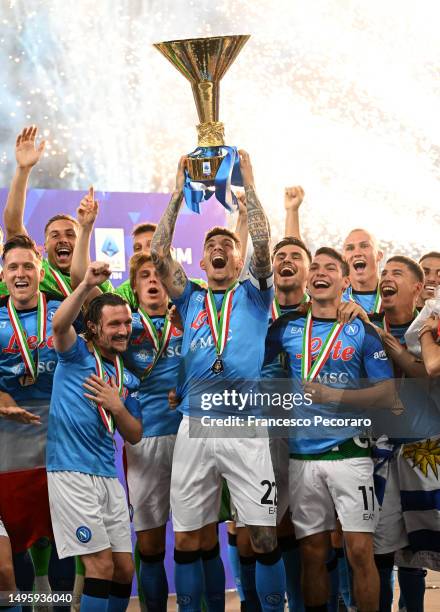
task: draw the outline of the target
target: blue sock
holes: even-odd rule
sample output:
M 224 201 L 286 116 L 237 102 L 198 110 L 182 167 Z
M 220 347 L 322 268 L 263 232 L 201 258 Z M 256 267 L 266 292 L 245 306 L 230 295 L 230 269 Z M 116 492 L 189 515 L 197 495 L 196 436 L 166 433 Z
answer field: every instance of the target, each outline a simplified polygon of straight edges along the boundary
M 402 601 L 408 612 L 423 612 L 425 589 L 425 582 L 426 570 L 419 568 L 415 568 L 399 567 L 398 572 L 398 578 Z
M 286 577 L 284 565 L 281 556 L 281 552 L 278 546 L 275 550 L 269 553 L 256 553 L 257 562 L 256 565 L 256 587 L 263 612 L 284 611 L 284 602 L 286 590 Z
M 224 612 L 225 608 L 225 573 L 223 563 L 220 554 L 219 542 L 213 549 L 207 551 L 202 551 L 201 556 L 203 565 L 204 577 L 204 583 L 205 587 L 204 592 L 207 606 L 209 612 Z
M 393 600 L 394 580 L 393 568 L 394 564 L 394 553 L 389 554 L 375 555 L 375 562 L 378 570 L 380 581 L 380 591 L 379 608 L 380 612 L 391 612 Z
M 245 557 L 239 556 L 240 566 L 240 571 L 241 583 L 247 612 L 261 612 L 261 607 L 256 588 L 256 561 L 255 557 Z
M 95 597 L 88 595 L 83 594 L 81 597 L 80 612 L 107 612 L 108 603 L 109 599 L 107 598 Z
M 329 556 L 329 559 L 326 564 L 327 570 L 329 576 L 330 586 L 330 597 L 328 603 L 328 612 L 337 612 L 339 605 L 339 584 L 338 563 L 338 559 L 335 550 L 331 549 Z
M 129 604 L 132 587 L 131 581 L 128 583 L 119 583 L 112 581 L 110 587 L 110 591 L 109 595 L 107 611 L 110 612 L 125 612 Z
M 141 586 L 147 608 L 149 612 L 166 612 L 167 608 L 168 592 L 168 584 L 164 564 L 165 552 L 154 555 L 144 555 L 140 553 L 140 576 Z
M 302 594 L 301 579 L 301 561 L 298 543 L 293 536 L 278 537 L 278 543 L 281 549 L 286 575 L 286 587 L 289 610 L 289 612 L 304 612 L 304 603 Z
M 203 568 L 200 550 L 196 551 L 181 551 L 174 549 L 175 573 L 175 582 L 177 598 L 177 602 L 180 612 L 200 612 L 201 608 L 201 602 L 203 591 Z
M 106 612 L 108 605 L 111 581 L 107 580 L 87 577 L 84 578 L 84 586 L 80 604 L 80 612 Z
M 240 563 L 238 550 L 237 545 L 237 538 L 236 534 L 228 533 L 228 557 L 230 566 L 234 579 L 236 586 L 237 592 L 240 598 L 240 601 L 244 601 L 245 599 L 241 583 L 240 570 Z

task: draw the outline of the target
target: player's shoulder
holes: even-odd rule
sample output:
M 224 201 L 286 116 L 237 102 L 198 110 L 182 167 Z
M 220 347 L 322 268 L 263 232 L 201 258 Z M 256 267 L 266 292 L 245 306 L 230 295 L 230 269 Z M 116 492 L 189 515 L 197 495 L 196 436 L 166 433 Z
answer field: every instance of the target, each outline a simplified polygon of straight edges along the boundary
M 124 385 L 130 392 L 135 391 L 139 388 L 140 384 L 140 379 L 130 370 L 126 368 L 124 368 L 123 381 Z
M 369 315 L 370 322 L 366 322 L 361 319 L 357 318 L 354 320 L 359 324 L 362 331 L 365 339 L 373 339 L 375 340 L 380 339 L 379 335 L 376 329 L 375 330 L 375 325 L 379 324 L 383 321 L 383 316 L 379 314 L 375 314 L 373 315 Z
M 283 314 L 279 317 L 271 324 L 270 329 L 273 330 L 281 330 L 291 326 L 303 327 L 305 322 L 305 314 L 301 312 L 294 311 L 290 311 Z
M 45 296 L 48 308 L 58 308 L 64 299 L 63 297 L 58 294 L 51 292 L 43 292 Z

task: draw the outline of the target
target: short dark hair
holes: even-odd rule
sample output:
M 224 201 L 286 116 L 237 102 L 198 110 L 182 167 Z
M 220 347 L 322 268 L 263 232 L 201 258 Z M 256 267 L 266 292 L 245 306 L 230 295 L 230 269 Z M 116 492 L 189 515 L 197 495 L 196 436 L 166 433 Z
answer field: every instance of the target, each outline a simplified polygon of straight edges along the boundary
M 421 264 L 422 263 L 424 259 L 431 258 L 433 258 L 440 259 L 440 252 L 432 251 L 422 255 L 422 256 L 419 260 L 419 264 Z
M 129 306 L 128 302 L 121 296 L 115 293 L 102 293 L 90 302 L 84 314 L 84 329 L 85 327 L 84 337 L 88 340 L 92 340 L 95 335 L 88 324 L 91 323 L 98 326 L 102 317 L 102 311 L 105 306 Z
M 132 232 L 132 236 L 133 238 L 142 233 L 149 232 L 155 232 L 157 228 L 157 224 L 148 222 L 144 223 L 141 223 L 134 226 Z
M 340 265 L 344 277 L 345 276 L 349 276 L 349 266 L 347 262 L 343 256 L 335 249 L 331 247 L 320 247 L 315 253 L 315 257 L 322 254 L 328 256 L 337 261 Z
M 423 269 L 420 264 L 411 258 L 401 255 L 397 255 L 392 257 L 387 260 L 386 265 L 389 263 L 394 261 L 406 265 L 408 269 L 412 272 L 419 282 L 424 282 L 424 273 Z
M 310 263 L 312 259 L 311 253 L 303 241 L 297 238 L 290 236 L 286 236 L 274 246 L 272 253 L 272 258 L 274 258 L 276 254 L 279 250 L 285 246 L 289 245 L 296 246 L 302 249 L 306 254 Z
M 204 241 L 204 245 L 206 245 L 206 242 L 211 238 L 218 235 L 223 235 L 227 236 L 233 240 L 237 248 L 241 250 L 241 242 L 237 234 L 230 230 L 225 227 L 219 226 L 215 226 L 206 233 Z
M 10 251 L 14 249 L 19 248 L 29 250 L 33 252 L 39 261 L 42 261 L 42 256 L 34 240 L 27 235 L 17 235 L 7 240 L 3 246 L 2 255 L 2 260 L 4 263 L 6 254 Z
M 53 223 L 59 220 L 65 220 L 69 221 L 73 223 L 76 229 L 80 228 L 77 219 L 68 214 L 57 214 L 50 218 L 47 222 L 44 229 L 44 235 L 46 236 L 49 226 Z
M 129 264 L 129 276 L 130 284 L 132 288 L 134 287 L 136 275 L 139 269 L 146 263 L 152 263 L 153 261 L 151 256 L 144 252 L 135 253 L 130 259 Z

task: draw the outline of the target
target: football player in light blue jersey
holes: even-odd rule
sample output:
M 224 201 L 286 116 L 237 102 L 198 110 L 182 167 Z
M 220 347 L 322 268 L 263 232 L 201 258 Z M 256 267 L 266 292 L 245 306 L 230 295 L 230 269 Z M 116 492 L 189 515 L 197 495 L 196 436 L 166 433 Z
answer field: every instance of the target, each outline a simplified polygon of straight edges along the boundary
M 53 346 L 52 319 L 60 303 L 58 297 L 39 292 L 38 288 L 44 274 L 41 263 L 41 256 L 34 242 L 27 235 L 18 235 L 6 242 L 3 255 L 4 267 L 4 278 L 9 295 L 0 300 L 0 390 L 3 402 L 18 411 L 17 405 L 25 407 L 40 420 L 43 426 L 33 431 L 11 424 L 3 424 L 0 434 L 0 511 L 13 544 L 13 550 L 21 552 L 15 559 L 17 566 L 17 580 L 22 588 L 32 589 L 32 575 L 24 576 L 21 562 L 24 558 L 24 551 L 42 538 L 51 537 L 52 530 L 50 521 L 45 468 L 45 455 L 47 424 L 54 372 L 57 361 L 57 356 Z M 70 590 L 73 585 L 74 566 L 73 559 L 58 560 L 53 548 L 49 582 L 54 590 Z M 46 581 L 45 588 L 51 588 Z
M 139 442 L 142 436 L 139 404 L 136 396 L 139 380 L 123 366 L 122 355 L 126 350 L 130 339 L 132 318 L 129 306 L 120 296 L 108 293 L 97 296 L 89 303 L 84 318 L 86 333 L 79 337 L 72 326 L 90 292 L 110 276 L 108 264 L 95 262 L 89 265 L 84 279 L 59 308 L 53 320 L 54 343 L 59 359 L 55 374 L 49 421 L 47 456 L 48 488 L 54 534 L 60 556 L 79 555 L 85 567 L 85 576 L 81 610 L 125 610 L 128 605 L 134 568 L 133 562 L 128 508 L 124 490 L 118 480 L 114 458 L 115 452 L 114 434 L 115 426 L 126 441 L 132 444 Z
M 344 241 L 343 246 L 343 254 L 350 268 L 350 284 L 344 291 L 343 299 L 348 300 L 354 300 L 368 313 L 380 312 L 381 309 L 379 287 L 379 264 L 383 257 L 383 253 L 380 249 L 374 236 L 364 229 L 354 229 L 348 235 Z
M 270 509 L 263 499 L 266 489 L 260 483 L 264 480 L 275 482 L 267 438 L 207 438 L 198 416 L 192 416 L 190 406 L 191 380 L 201 382 L 207 388 L 216 382 L 259 378 L 264 356 L 264 343 L 270 307 L 273 297 L 268 222 L 255 192 L 252 170 L 248 154 L 242 151 L 239 156 L 246 197 L 248 226 L 254 249 L 249 278 L 242 283 L 236 283 L 242 266 L 239 240 L 235 234 L 223 228 L 215 228 L 206 235 L 201 267 L 207 274 L 209 292 L 188 280 L 181 266 L 171 258 L 170 249 L 174 229 L 183 196 L 185 157 L 180 160 L 174 193 L 153 237 L 151 252 L 159 275 L 182 318 L 184 326 L 182 349 L 182 378 L 178 391 L 181 398 L 179 409 L 184 415 L 177 437 L 174 453 L 171 489 L 171 503 L 175 533 L 176 589 L 181 610 L 199 611 L 205 573 L 205 590 L 208 607 L 213 610 L 224 610 L 224 574 L 218 557 L 218 544 L 201 556 L 201 529 L 216 523 L 220 505 L 221 477 L 225 478 L 239 518 L 250 530 L 253 547 L 257 557 L 256 577 L 257 589 L 263 610 L 280 610 L 284 609 L 285 573 L 276 539 L 274 500 L 270 500 Z M 235 412 L 235 408 L 224 405 L 217 408 L 225 416 Z M 189 424 L 196 426 L 198 437 L 189 436 Z M 218 328 L 216 323 L 221 309 L 223 325 Z
M 168 586 L 164 563 L 166 539 L 166 526 L 170 511 L 170 492 L 172 459 L 175 441 L 181 418 L 180 412 L 170 409 L 168 401 L 168 391 L 176 387 L 181 350 L 182 332 L 171 323 L 168 310 L 168 296 L 158 277 L 150 256 L 141 252 L 130 259 L 130 284 L 139 306 L 133 314 L 133 330 L 128 349 L 124 356 L 127 367 L 141 379 L 138 397 L 142 413 L 143 439 L 136 446 L 126 445 L 127 475 L 130 503 L 133 508 L 133 519 L 140 555 L 140 580 L 147 608 L 158 612 L 167 610 Z
M 378 606 L 379 582 L 373 556 L 373 534 L 376 520 L 372 473 L 373 466 L 368 445 L 357 438 L 366 430 L 362 423 L 362 409 L 377 405 L 387 405 L 389 395 L 392 391 L 391 370 L 379 338 L 373 327 L 358 318 L 346 325 L 337 323 L 337 310 L 343 291 L 348 284 L 348 266 L 339 253 L 329 248 L 322 248 L 317 251 L 310 267 L 308 282 L 308 290 L 313 304 L 307 314 L 289 313 L 279 318 L 269 331 L 267 342 L 267 361 L 271 361 L 274 355 L 283 350 L 287 352 L 291 375 L 299 390 L 304 379 L 304 404 L 295 416 L 302 419 L 331 418 L 342 414 L 344 404 L 351 405 L 350 418 L 357 417 L 345 427 L 332 427 L 330 423 L 317 429 L 317 433 L 305 432 L 290 436 L 291 461 L 289 471 L 290 507 L 297 537 L 300 541 L 303 566 L 303 587 L 306 606 L 325 606 L 328 598 L 326 561 L 330 544 L 330 533 L 335 527 L 335 509 L 342 525 L 350 563 L 353 569 L 355 599 L 360 610 L 376 610 Z M 369 378 L 371 387 L 359 389 L 361 377 Z

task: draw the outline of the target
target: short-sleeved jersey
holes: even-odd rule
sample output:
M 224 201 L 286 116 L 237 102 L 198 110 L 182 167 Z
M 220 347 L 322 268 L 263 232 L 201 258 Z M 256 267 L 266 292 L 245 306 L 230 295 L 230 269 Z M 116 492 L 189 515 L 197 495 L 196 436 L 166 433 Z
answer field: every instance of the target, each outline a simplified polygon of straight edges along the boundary
M 352 300 L 362 307 L 365 312 L 370 313 L 374 312 L 374 306 L 376 301 L 377 293 L 377 288 L 373 291 L 358 291 L 349 286 L 344 292 L 342 297 L 342 301 L 347 302 Z
M 107 477 L 117 477 L 114 457 L 115 449 L 112 436 L 105 427 L 95 402 L 84 397 L 85 390 L 83 386 L 85 379 L 96 372 L 96 364 L 93 354 L 89 351 L 85 340 L 78 335 L 76 342 L 68 351 L 58 354 L 58 363 L 55 371 L 52 398 L 50 409 L 46 457 L 47 471 L 73 471 Z M 121 399 L 131 414 L 137 418 L 141 418 L 137 393 L 139 381 L 130 371 L 124 369 L 123 391 Z M 116 376 L 114 365 L 103 359 L 106 380 Z
M 181 357 L 182 333 L 173 326 L 169 343 L 151 372 L 147 377 L 143 378 L 146 369 L 154 360 L 155 350 L 149 338 L 144 329 L 138 313 L 133 313 L 132 334 L 129 347 L 124 357 L 127 367 L 141 379 L 138 396 L 142 414 L 143 432 L 143 437 L 160 436 L 178 433 L 177 432 L 181 418 L 180 412 L 170 409 L 168 401 L 168 390 L 177 388 L 179 366 Z M 162 315 L 150 318 L 161 335 L 165 319 Z
M 315 381 L 334 388 L 356 389 L 365 386 L 365 379 L 372 385 L 392 377 L 391 365 L 387 358 L 378 334 L 371 325 L 367 324 L 356 318 L 353 322 L 344 325 L 327 359 Z M 276 354 L 283 350 L 287 353 L 290 375 L 293 379 L 295 391 L 302 392 L 301 367 L 303 336 L 306 319 L 304 315 L 299 313 L 290 313 L 279 318 L 270 328 L 267 339 L 266 361 L 271 362 Z M 346 426 L 333 429 L 325 428 L 325 439 L 319 438 L 319 432 L 309 437 L 291 436 L 289 443 L 291 453 L 309 455 L 323 453 L 352 438 L 365 433 L 365 429 L 354 426 Z M 313 317 L 312 340 L 312 359 L 316 358 L 334 323 L 334 319 L 324 319 Z M 314 404 L 310 406 L 304 405 L 297 408 L 296 417 L 303 419 L 312 419 L 316 416 L 331 418 L 338 416 L 339 407 L 335 405 Z M 349 414 L 356 418 L 362 418 L 363 410 L 350 405 Z
M 409 442 L 439 435 L 440 433 L 440 412 L 436 406 L 436 402 L 432 400 L 432 394 L 433 384 L 427 379 L 421 380 L 420 384 L 414 379 L 406 377 L 398 365 L 394 363 L 394 377 L 401 380 L 398 386 L 399 396 L 405 407 L 405 421 L 411 425 L 406 427 L 407 433 L 412 437 L 397 437 L 392 435 L 392 432 L 384 432 L 392 438 L 394 442 Z M 397 325 L 389 324 L 389 330 L 392 336 L 398 340 L 400 344 L 406 348 L 405 333 L 413 322 L 415 317 L 413 319 L 405 323 Z M 384 315 L 382 313 L 371 318 L 375 325 L 384 328 Z
M 34 384 L 26 386 L 20 385 L 20 380 L 27 372 L 17 343 L 15 333 L 9 318 L 7 307 L 8 297 L 0 299 L 0 345 L 1 349 L 0 366 L 0 390 L 7 393 L 20 405 L 25 406 L 26 402 L 40 400 L 48 402 L 51 396 L 54 373 L 58 358 L 53 344 L 52 325 L 52 320 L 60 302 L 56 297 L 46 293 L 47 315 L 47 328 L 46 338 L 42 347 L 38 349 L 38 378 Z M 37 341 L 37 307 L 26 310 L 18 310 L 17 313 L 27 337 L 27 342 L 35 360 L 37 351 L 36 347 Z
M 181 399 L 180 409 L 183 414 L 189 415 L 189 396 L 192 382 L 209 382 L 259 379 L 264 358 L 265 339 L 273 295 L 273 276 L 260 281 L 251 276 L 239 284 L 233 296 L 228 339 L 222 355 L 224 371 L 217 375 L 211 369 L 216 359 L 216 351 L 209 324 L 205 302 L 207 291 L 194 282 L 188 281 L 182 295 L 174 301 L 184 324 L 184 333 L 182 345 L 182 362 L 179 374 L 178 394 Z M 220 310 L 224 291 L 213 291 L 218 313 Z M 235 413 L 233 408 L 224 407 L 223 414 Z

